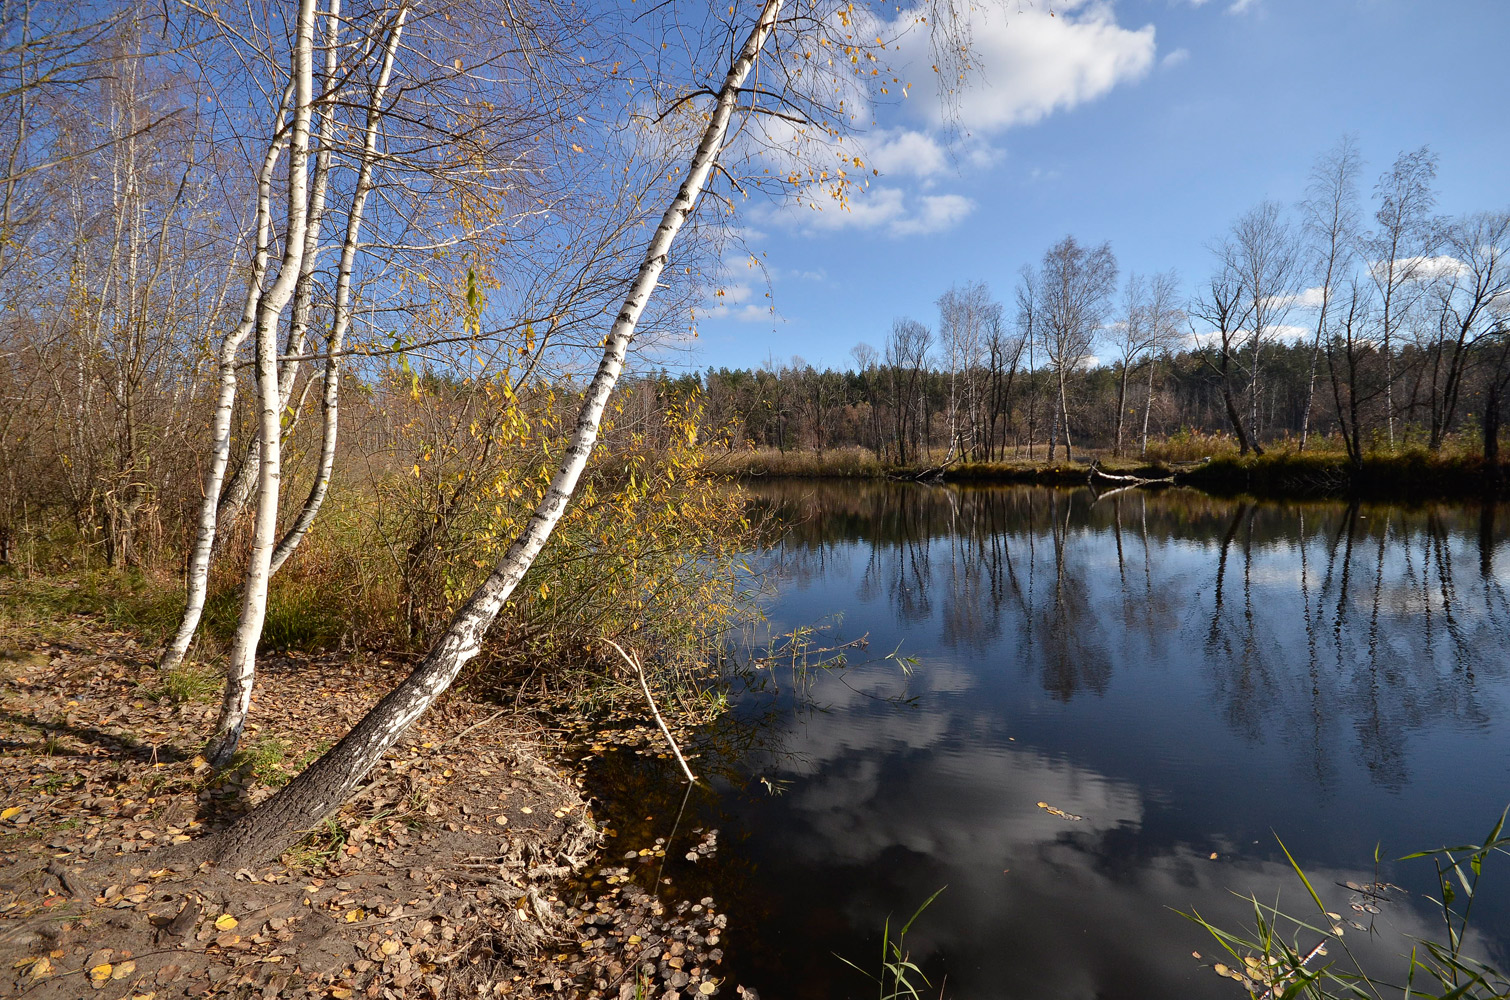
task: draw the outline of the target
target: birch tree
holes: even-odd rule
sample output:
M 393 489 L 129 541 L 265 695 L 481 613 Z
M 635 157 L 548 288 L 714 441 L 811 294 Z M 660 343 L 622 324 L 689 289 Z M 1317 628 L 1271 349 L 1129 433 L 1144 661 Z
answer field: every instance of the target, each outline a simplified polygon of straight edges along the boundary
M 1185 309 L 1180 305 L 1179 276 L 1173 270 L 1153 275 L 1149 282 L 1146 303 L 1145 323 L 1150 344 L 1146 391 L 1141 434 L 1140 455 L 1147 455 L 1149 427 L 1155 387 L 1154 378 L 1157 367 L 1153 355 L 1166 354 L 1174 343 L 1186 321 Z
M 940 315 L 939 336 L 944 348 L 949 380 L 948 419 L 951 453 L 956 449 L 975 458 L 981 457 L 983 446 L 981 407 L 981 380 L 991 331 L 1000 325 L 1001 306 L 992 300 L 987 286 L 981 281 L 952 287 L 937 300 Z
M 1133 368 L 1147 363 L 1146 355 L 1154 348 L 1150 328 L 1144 278 L 1133 272 L 1128 277 L 1125 287 L 1122 314 L 1117 324 L 1115 340 L 1119 364 L 1116 426 L 1113 455 L 1122 456 L 1125 420 L 1127 412 L 1127 388 Z
M 1109 243 L 1084 248 L 1073 236 L 1067 236 L 1045 252 L 1037 285 L 1040 300 L 1038 327 L 1055 385 L 1057 423 L 1063 428 L 1066 460 L 1073 461 L 1068 385 L 1074 373 L 1086 365 L 1116 287 L 1117 263 Z M 1049 461 L 1054 458 L 1054 440 L 1051 435 Z
M 1318 283 L 1319 296 L 1299 445 L 1300 452 L 1307 446 L 1319 356 L 1337 283 L 1345 278 L 1357 249 L 1359 218 L 1355 180 L 1362 165 L 1356 141 L 1352 136 L 1344 136 L 1334 149 L 1319 159 L 1313 168 L 1306 198 L 1302 205 L 1304 232 L 1309 241 L 1311 271 Z
M 245 579 L 238 625 L 228 658 L 222 710 L 204 754 L 214 767 L 226 764 L 236 750 L 251 699 L 256 651 L 266 613 L 267 592 L 278 512 L 283 404 L 277 353 L 278 320 L 295 291 L 301 273 L 311 215 L 308 166 L 314 95 L 313 49 L 316 20 L 314 0 L 301 0 L 295 25 L 290 67 L 292 110 L 287 188 L 288 209 L 283 239 L 284 249 L 277 277 L 256 303 L 254 316 L 256 385 L 258 397 L 257 422 L 260 451 L 258 493 L 252 548 Z
M 1245 301 L 1244 311 L 1247 321 L 1249 396 L 1248 428 L 1255 448 L 1259 453 L 1262 349 L 1278 334 L 1295 302 L 1298 256 L 1293 232 L 1282 216 L 1282 208 L 1275 202 L 1265 200 L 1234 223 L 1227 251 L 1231 256 L 1228 265 L 1239 279 Z
M 690 217 L 724 146 L 743 86 L 777 24 L 783 0 L 766 0 L 725 74 L 698 146 L 688 163 L 686 176 L 650 241 L 625 302 L 606 335 L 599 367 L 588 385 L 571 440 L 545 494 L 522 533 L 514 539 L 488 578 L 462 607 L 414 671 L 370 711 L 345 738 L 290 783 L 217 838 L 210 851 L 218 862 L 233 867 L 269 856 L 287 846 L 299 830 L 309 828 L 342 803 L 387 750 L 452 683 L 464 664 L 479 653 L 484 634 L 551 534 L 569 502 L 595 444 L 607 402 L 623 370 L 627 351 L 641 316 L 665 266 L 675 238 Z
M 1423 292 L 1421 280 L 1438 243 L 1439 231 L 1432 214 L 1435 204 L 1434 184 L 1438 158 L 1424 145 L 1415 151 L 1401 153 L 1375 186 L 1377 228 L 1365 240 L 1368 273 L 1378 294 L 1378 339 L 1385 363 L 1385 396 L 1387 439 L 1392 451 L 1396 444 L 1394 392 L 1395 372 L 1394 349 L 1403 319 Z

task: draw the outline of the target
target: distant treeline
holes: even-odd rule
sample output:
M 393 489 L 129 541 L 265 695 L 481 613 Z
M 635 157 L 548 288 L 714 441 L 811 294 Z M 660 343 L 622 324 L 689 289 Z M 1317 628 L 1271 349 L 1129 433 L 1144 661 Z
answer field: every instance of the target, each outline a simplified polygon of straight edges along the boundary
M 906 317 L 896 319 L 880 350 L 859 344 L 850 371 L 817 370 L 798 359 L 756 370 L 711 369 L 699 377 L 710 428 L 729 430 L 730 440 L 785 450 L 862 446 L 904 466 L 947 456 L 973 462 L 1020 456 L 1055 460 L 1060 444 L 1126 454 L 1148 453 L 1150 437 L 1227 435 L 1243 455 L 1284 439 L 1303 451 L 1317 434 L 1359 469 L 1367 452 L 1473 446 L 1496 461 L 1501 410 L 1510 380 L 1510 212 L 1498 210 L 1447 217 L 1435 215 L 1436 156 L 1425 148 L 1402 153 L 1378 179 L 1366 204 L 1357 192 L 1363 168 L 1354 140 L 1347 137 L 1315 162 L 1305 200 L 1292 210 L 1268 200 L 1249 210 L 1212 244 L 1214 268 L 1188 297 L 1173 272 L 1120 277 L 1110 244 L 1089 245 L 1067 235 L 1017 275 L 1010 314 L 980 282 L 954 286 L 939 296 L 936 328 Z
M 662 391 L 674 396 L 701 392 L 705 432 L 731 446 L 819 452 L 857 446 L 870 449 L 885 461 L 903 464 L 943 458 L 952 447 L 960 460 L 989 461 L 1034 457 L 1048 460 L 1059 410 L 1055 374 L 1045 366 L 1029 370 L 1025 354 L 957 373 L 928 362 L 917 366 L 874 363 L 860 369 L 818 369 L 801 362 L 752 369 L 720 367 L 696 375 L 662 376 Z M 1219 345 L 1161 354 L 1129 371 L 1131 387 L 1124 393 L 1121 362 L 1078 371 L 1066 386 L 1071 438 L 1078 448 L 1141 455 L 1151 441 L 1164 446 L 1173 436 L 1196 446 L 1216 435 L 1238 444 L 1226 402 Z M 1450 406 L 1432 372 L 1441 367 L 1440 350 L 1406 347 L 1391 358 L 1400 390 L 1394 400 L 1397 447 L 1493 451 L 1497 440 L 1507 368 L 1503 343 L 1484 343 L 1457 364 L 1463 369 Z M 1347 450 L 1336 403 L 1351 404 L 1350 387 L 1365 379 L 1383 380 L 1386 362 L 1380 351 L 1371 352 L 1355 372 L 1333 371 L 1328 351 L 1321 351 L 1318 386 L 1311 392 L 1311 344 L 1274 342 L 1261 346 L 1262 379 L 1254 406 L 1239 392 L 1239 419 L 1257 418 L 1243 431 L 1259 449 L 1282 441 L 1299 447 L 1310 402 L 1310 449 Z M 1361 451 L 1381 451 L 1388 445 L 1385 395 L 1376 391 L 1357 407 Z M 1128 440 L 1117 450 L 1119 409 Z M 1141 436 L 1146 409 L 1148 438 Z

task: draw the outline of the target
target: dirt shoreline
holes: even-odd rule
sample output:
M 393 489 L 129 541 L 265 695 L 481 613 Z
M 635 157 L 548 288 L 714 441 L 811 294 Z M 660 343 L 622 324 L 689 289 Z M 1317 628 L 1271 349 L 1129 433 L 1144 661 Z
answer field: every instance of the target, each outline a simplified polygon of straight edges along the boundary
M 632 882 L 624 852 L 651 860 L 660 846 L 617 844 L 597 821 L 557 737 L 496 706 L 450 695 L 391 752 L 353 803 L 279 863 L 237 872 L 173 869 L 163 849 L 211 834 L 267 795 L 311 754 L 341 735 L 399 675 L 400 664 L 371 658 L 270 656 L 264 666 L 240 765 L 217 776 L 195 755 L 215 712 L 208 702 L 153 697 L 159 679 L 148 654 L 131 637 L 82 618 L 69 624 L 70 639 L 48 643 L 0 634 L 0 993 L 34 998 L 299 997 L 653 996 L 666 999 L 736 993 L 717 973 L 726 919 L 707 898 L 666 904 Z

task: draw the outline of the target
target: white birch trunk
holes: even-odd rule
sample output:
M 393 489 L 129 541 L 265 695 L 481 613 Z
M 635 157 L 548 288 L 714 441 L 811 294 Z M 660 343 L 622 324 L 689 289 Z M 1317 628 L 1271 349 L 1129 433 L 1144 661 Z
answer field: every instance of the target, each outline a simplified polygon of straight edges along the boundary
M 236 356 L 254 326 L 261 302 L 271 243 L 271 197 L 272 175 L 282 148 L 283 115 L 280 111 L 275 133 L 257 177 L 256 240 L 247 292 L 239 322 L 223 339 L 217 360 L 217 393 L 211 428 L 211 451 L 194 546 L 191 551 L 186 576 L 186 606 L 178 628 L 159 661 L 159 669 L 172 669 L 181 664 L 197 630 L 206 599 L 210 561 L 216 537 L 219 503 L 230 451 L 231 424 L 236 390 Z M 285 108 L 292 93 L 288 91 L 283 102 Z
M 277 320 L 293 293 L 301 272 L 309 214 L 309 130 L 313 101 L 312 55 L 315 14 L 315 0 L 300 0 L 292 62 L 295 102 L 290 143 L 287 220 L 284 251 L 277 279 L 261 301 L 256 322 L 256 375 L 259 399 L 259 433 L 261 452 L 253 543 L 243 593 L 241 611 L 226 670 L 226 682 L 220 715 L 204 754 L 213 766 L 224 766 L 235 752 L 250 703 L 255 670 L 255 655 L 265 616 L 270 559 L 275 540 L 281 470 L 281 399 L 277 355 Z
M 1148 435 L 1152 397 L 1154 385 L 1154 370 L 1155 362 L 1152 358 L 1148 364 L 1147 390 L 1142 424 L 1140 456 L 1146 456 L 1147 451 Z
M 347 220 L 347 227 L 343 243 L 323 381 L 321 450 L 313 486 L 298 515 L 277 546 L 271 558 L 270 573 L 276 573 L 297 547 L 315 518 L 327 493 L 334 461 L 339 422 L 339 390 L 340 356 L 351 315 L 351 286 L 366 201 L 372 186 L 372 174 L 377 155 L 378 127 L 382 118 L 382 108 L 408 9 L 400 8 L 388 39 L 383 61 L 368 110 L 359 174 Z
M 288 411 L 299 367 L 298 357 L 304 353 L 313 304 L 314 278 L 329 180 L 335 119 L 334 112 L 338 96 L 334 90 L 339 56 L 340 0 L 332 0 L 328 14 L 322 103 L 326 106 L 321 118 L 315 168 L 310 189 L 310 203 L 304 250 L 283 352 L 289 359 L 280 364 L 279 387 L 282 410 Z M 226 485 L 217 512 L 217 533 L 210 557 L 218 559 L 251 500 L 260 467 L 260 435 L 253 435 L 247 446 L 243 462 Z M 301 410 L 295 407 L 282 431 L 282 439 L 287 440 L 295 432 Z
M 479 652 L 486 631 L 547 540 L 575 490 L 596 441 L 604 409 L 618 379 L 640 317 L 666 263 L 673 240 L 693 210 L 722 149 L 740 89 L 774 27 L 783 0 L 766 0 L 758 19 L 730 67 L 683 184 L 663 216 L 624 303 L 605 341 L 600 365 L 589 384 L 571 439 L 546 493 L 521 534 L 514 539 L 487 580 L 471 596 L 414 671 L 375 706 L 346 737 L 290 783 L 228 830 L 210 847 L 217 862 L 230 867 L 251 863 L 283 850 L 300 830 L 307 829 L 341 805 L 377 761 L 452 683 L 463 666 Z

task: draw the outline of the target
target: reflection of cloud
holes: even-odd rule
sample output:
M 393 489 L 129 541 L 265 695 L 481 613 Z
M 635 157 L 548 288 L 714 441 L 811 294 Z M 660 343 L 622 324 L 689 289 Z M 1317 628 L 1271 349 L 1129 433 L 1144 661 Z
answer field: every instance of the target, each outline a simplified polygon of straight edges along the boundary
M 1250 895 L 1306 918 L 1312 904 L 1285 861 L 1226 861 L 1234 844 L 1168 842 L 1144 830 L 1147 806 L 1137 786 L 1035 750 L 974 746 L 957 738 L 971 726 L 959 716 L 939 727 L 921 718 L 878 720 L 834 692 L 834 706 L 821 722 L 795 734 L 803 760 L 782 803 L 783 861 L 808 871 L 886 873 L 852 887 L 842 907 L 851 928 L 877 928 L 889 914 L 905 913 L 943 884 L 949 887 L 908 936 L 917 961 L 939 953 L 971 959 L 946 969 L 955 995 L 1090 998 L 1110 995 L 1112 984 L 1190 983 L 1183 997 L 1224 997 L 1222 981 L 1189 955 L 1193 949 L 1210 955 L 1210 937 L 1174 912 L 1194 910 L 1229 930 L 1240 931 L 1252 921 L 1251 904 L 1230 894 Z M 1412 937 L 1431 937 L 1435 919 L 1403 900 L 1387 905 L 1375 939 L 1359 933 L 1349 946 L 1373 969 L 1394 969 Z M 1373 882 L 1374 870 L 1315 867 L 1308 873 L 1331 909 L 1350 914 L 1345 882 Z M 931 746 L 928 768 L 898 766 L 900 746 L 909 754 Z M 1037 807 L 1040 800 L 1083 819 L 1069 822 Z M 1482 936 L 1470 946 L 1485 954 Z M 995 949 L 982 944 L 991 941 L 1011 942 Z M 1224 860 L 1207 857 L 1216 846 Z
M 1153 995 L 1230 1000 L 1230 988 L 1188 955 L 1212 943 L 1171 909 L 1194 910 L 1233 930 L 1252 922 L 1251 908 L 1227 892 L 1251 893 L 1303 916 L 1311 904 L 1267 832 L 1284 835 L 1332 909 L 1350 913 L 1340 882 L 1364 882 L 1375 830 L 1405 850 L 1457 838 L 1421 815 L 1474 815 L 1494 795 L 1510 666 L 1502 656 L 1510 566 L 1481 564 L 1477 510 L 1238 504 L 1177 491 L 1090 501 L 1085 492 L 803 484 L 779 558 L 794 571 L 774 618 L 779 631 L 843 607 L 845 638 L 870 633 L 872 662 L 812 678 L 812 710 L 770 737 L 781 744 L 765 767 L 789 781 L 785 795 L 760 801 L 762 898 L 801 948 L 857 956 L 853 943 L 948 885 L 908 938 L 918 959 L 941 955 L 952 995 L 1019 998 Z M 1379 939 L 1348 940 L 1375 968 L 1398 971 L 1403 934 L 1433 934 L 1420 895 L 1386 905 Z M 919 660 L 910 678 L 882 654 L 898 645 Z M 1445 778 L 1472 762 L 1492 779 L 1470 784 Z M 1431 876 L 1407 864 L 1379 874 L 1400 881 Z M 1039 800 L 1084 818 L 1072 823 L 1037 808 Z M 1221 607 L 1214 592 L 1223 550 Z M 786 497 L 777 483 L 755 489 Z

